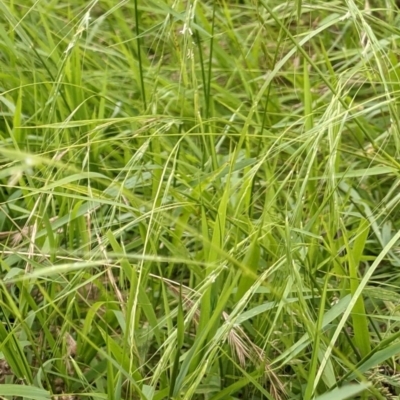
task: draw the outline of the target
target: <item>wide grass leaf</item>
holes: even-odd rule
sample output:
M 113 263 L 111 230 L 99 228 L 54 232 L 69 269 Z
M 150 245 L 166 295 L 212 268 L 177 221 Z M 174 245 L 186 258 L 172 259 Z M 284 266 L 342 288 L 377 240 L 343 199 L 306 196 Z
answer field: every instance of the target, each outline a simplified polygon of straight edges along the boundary
M 51 396 L 49 392 L 43 389 L 31 386 L 20 385 L 16 384 L 0 384 L 0 396 L 15 396 L 22 397 L 26 399 L 39 400 L 50 400 Z
M 348 385 L 335 389 L 330 392 L 317 397 L 315 400 L 342 400 L 355 398 L 353 396 L 357 395 L 366 390 L 369 385 L 364 383 L 359 383 L 361 384 Z

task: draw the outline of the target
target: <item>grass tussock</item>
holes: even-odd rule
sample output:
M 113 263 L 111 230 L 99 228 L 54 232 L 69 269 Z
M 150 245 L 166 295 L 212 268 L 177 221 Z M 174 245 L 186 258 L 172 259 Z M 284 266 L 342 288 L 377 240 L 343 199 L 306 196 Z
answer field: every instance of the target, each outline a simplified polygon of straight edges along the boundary
M 396 399 L 400 395 L 399 354 L 400 125 L 399 112 L 400 76 L 400 12 L 396 1 L 350 0 L 321 1 L 233 0 L 206 1 L 134 0 L 126 2 L 73 0 L 68 2 L 0 2 L 0 315 L 0 394 L 1 398 L 148 400 L 176 399 L 223 400 L 231 399 L 276 400 Z

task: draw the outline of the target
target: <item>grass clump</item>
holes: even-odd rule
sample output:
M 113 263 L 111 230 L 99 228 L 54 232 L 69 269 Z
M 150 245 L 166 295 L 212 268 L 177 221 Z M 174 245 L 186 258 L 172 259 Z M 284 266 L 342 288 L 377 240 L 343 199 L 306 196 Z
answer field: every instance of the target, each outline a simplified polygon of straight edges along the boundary
M 0 226 L 1 252 L 0 396 L 7 398 L 180 399 L 319 399 L 396 399 L 400 393 L 398 312 L 400 275 L 399 238 L 399 64 L 398 57 L 400 13 L 394 1 L 267 1 L 138 1 L 125 2 L 73 0 L 69 2 L 1 2 L 0 33 L 0 136 Z

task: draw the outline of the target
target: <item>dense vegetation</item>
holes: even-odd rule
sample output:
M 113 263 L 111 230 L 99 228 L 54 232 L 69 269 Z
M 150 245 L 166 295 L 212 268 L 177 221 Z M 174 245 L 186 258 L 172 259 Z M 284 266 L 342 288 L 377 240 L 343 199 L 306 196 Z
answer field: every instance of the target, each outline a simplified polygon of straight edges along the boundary
M 400 392 L 400 292 L 400 133 L 400 13 L 394 0 L 283 1 L 279 0 L 130 0 L 12 1 L 0 1 L 0 248 L 0 397 L 36 399 L 168 399 L 296 399 L 300 400 L 397 399 Z

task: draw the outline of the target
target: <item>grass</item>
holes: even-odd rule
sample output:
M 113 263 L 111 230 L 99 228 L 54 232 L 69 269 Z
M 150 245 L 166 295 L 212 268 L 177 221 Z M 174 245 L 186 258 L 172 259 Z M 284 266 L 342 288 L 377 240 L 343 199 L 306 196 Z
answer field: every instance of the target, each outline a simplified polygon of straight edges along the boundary
M 321 1 L 236 0 L 200 1 L 28 1 L 17 3 L 12 0 L 0 2 L 0 164 L 0 312 L 0 397 L 5 398 L 50 399 L 199 399 L 203 400 L 258 399 L 338 400 L 343 399 L 397 399 L 400 394 L 399 305 L 400 301 L 399 118 L 400 66 L 398 59 L 400 13 L 395 1 L 349 0 Z

